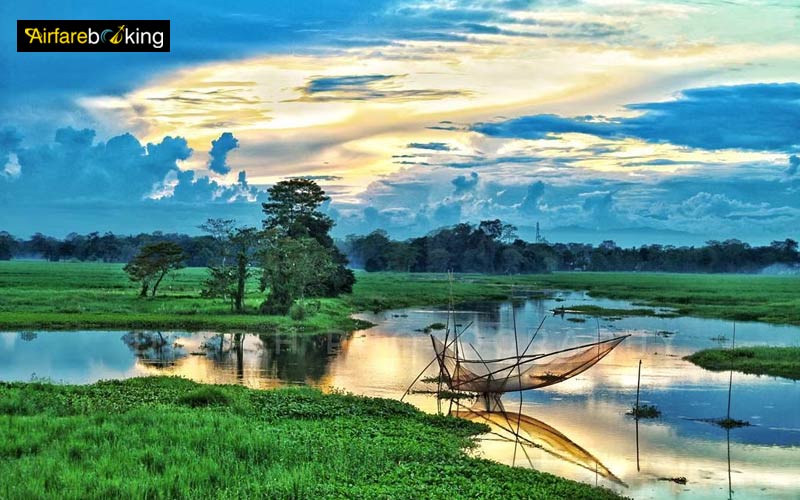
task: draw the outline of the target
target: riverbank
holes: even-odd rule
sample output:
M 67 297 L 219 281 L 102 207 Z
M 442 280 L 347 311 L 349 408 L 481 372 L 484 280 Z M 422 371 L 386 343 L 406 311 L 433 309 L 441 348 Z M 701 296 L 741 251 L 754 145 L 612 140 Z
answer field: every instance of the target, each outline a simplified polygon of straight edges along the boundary
M 732 370 L 744 373 L 788 378 L 794 380 L 800 380 L 800 347 L 741 347 L 733 349 L 708 349 L 696 352 L 684 358 L 699 366 L 712 371 L 723 371 Z
M 267 333 L 313 333 L 355 330 L 369 325 L 350 317 L 353 313 L 416 306 L 444 305 L 452 298 L 455 303 L 536 296 L 554 290 L 586 290 L 594 296 L 631 301 L 638 305 L 631 311 L 588 309 L 583 313 L 603 316 L 624 314 L 655 315 L 654 308 L 671 307 L 677 314 L 731 320 L 800 325 L 800 277 L 615 273 L 557 273 L 545 275 L 496 276 L 472 274 L 456 275 L 452 284 L 446 274 L 372 273 L 359 272 L 353 293 L 339 298 L 313 300 L 313 311 L 300 321 L 281 316 L 265 316 L 255 312 L 265 295 L 258 291 L 255 278 L 248 283 L 247 314 L 233 314 L 228 304 L 219 300 L 200 298 L 200 292 L 208 271 L 202 268 L 183 269 L 163 283 L 156 298 L 138 298 L 136 284 L 130 282 L 119 264 L 0 261 L 0 330 L 25 329 L 138 329 L 240 331 Z
M 340 498 L 618 498 L 612 492 L 532 470 L 511 467 L 467 456 L 464 450 L 472 445 L 471 438 L 489 428 L 459 419 L 426 414 L 398 401 L 338 394 L 324 395 L 316 390 L 305 388 L 259 391 L 236 386 L 205 386 L 184 379 L 159 377 L 103 382 L 87 386 L 68 386 L 43 383 L 0 383 L 0 477 L 0 498 L 209 498 L 213 497 Z

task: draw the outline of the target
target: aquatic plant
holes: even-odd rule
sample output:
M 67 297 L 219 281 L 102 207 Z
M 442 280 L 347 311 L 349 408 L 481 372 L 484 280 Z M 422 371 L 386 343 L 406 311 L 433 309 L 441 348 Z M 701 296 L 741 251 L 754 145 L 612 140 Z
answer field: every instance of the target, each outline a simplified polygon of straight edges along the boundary
M 658 418 L 661 416 L 661 412 L 656 406 L 648 404 L 641 404 L 637 406 L 633 405 L 630 411 L 626 412 L 626 415 L 631 416 L 637 419 Z
M 728 429 L 750 426 L 751 424 L 747 421 L 729 418 L 712 419 L 709 421 L 723 428 Z

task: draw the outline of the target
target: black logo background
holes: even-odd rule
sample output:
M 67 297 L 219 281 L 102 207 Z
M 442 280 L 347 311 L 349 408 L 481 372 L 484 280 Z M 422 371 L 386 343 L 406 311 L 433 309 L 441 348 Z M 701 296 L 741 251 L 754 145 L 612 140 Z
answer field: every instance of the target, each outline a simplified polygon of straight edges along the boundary
M 170 20 L 17 20 L 17 52 L 170 52 Z M 158 49 L 149 44 L 144 43 L 136 44 L 126 44 L 123 36 L 123 42 L 118 44 L 102 41 L 96 44 L 78 43 L 63 44 L 29 43 L 30 38 L 24 31 L 29 28 L 37 28 L 42 32 L 45 28 L 49 33 L 58 28 L 62 31 L 80 31 L 85 32 L 90 29 L 101 34 L 104 30 L 111 29 L 115 34 L 122 24 L 129 31 L 134 31 L 138 28 L 140 32 L 163 32 L 163 45 Z

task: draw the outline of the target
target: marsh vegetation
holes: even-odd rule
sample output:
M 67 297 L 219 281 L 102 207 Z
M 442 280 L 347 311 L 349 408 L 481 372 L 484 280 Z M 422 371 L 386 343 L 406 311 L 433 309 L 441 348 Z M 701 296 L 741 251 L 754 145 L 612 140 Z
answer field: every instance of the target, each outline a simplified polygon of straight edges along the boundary
M 465 455 L 473 436 L 486 430 L 485 426 L 460 419 L 425 414 L 405 403 L 339 394 L 324 395 L 315 389 L 252 390 L 234 386 L 204 386 L 178 378 L 144 378 L 82 386 L 64 386 L 41 383 L 0 383 L 0 495 L 4 498 L 103 498 L 115 497 L 138 498 L 169 497 L 177 498 L 244 497 L 295 498 L 347 497 L 416 498 L 426 497 L 513 498 L 616 498 L 615 493 L 536 471 L 509 467 Z

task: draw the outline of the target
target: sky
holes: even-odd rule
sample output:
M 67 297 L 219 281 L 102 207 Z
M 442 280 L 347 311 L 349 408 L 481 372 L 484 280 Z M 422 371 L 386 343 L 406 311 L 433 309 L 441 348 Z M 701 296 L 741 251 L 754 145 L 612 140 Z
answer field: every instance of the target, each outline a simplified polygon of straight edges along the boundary
M 308 1 L 174 2 L 49 2 L 35 0 L 0 4 L 0 228 L 22 237 L 38 231 L 60 237 L 72 232 L 111 231 L 124 234 L 156 230 L 194 233 L 207 217 L 235 218 L 242 224 L 258 225 L 268 186 L 297 175 L 315 179 L 332 198 L 323 208 L 337 221 L 336 236 L 384 229 L 397 239 L 421 235 L 441 226 L 499 218 L 518 227 L 520 235 L 531 239 L 537 221 L 549 241 L 599 242 L 610 238 L 625 246 L 653 243 L 695 245 L 714 239 L 737 238 L 757 245 L 800 236 L 800 4 L 793 0 L 709 0 L 692 2 L 629 0 Z M 171 53 L 16 53 L 16 19 L 170 19 Z

